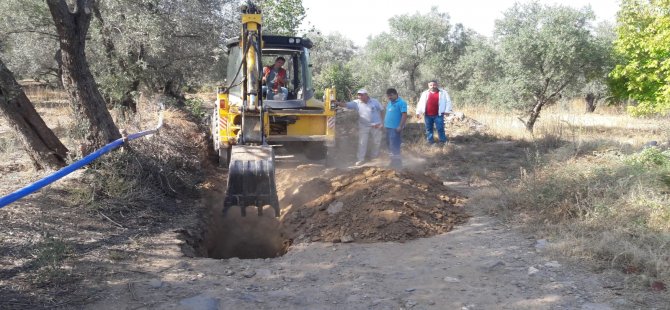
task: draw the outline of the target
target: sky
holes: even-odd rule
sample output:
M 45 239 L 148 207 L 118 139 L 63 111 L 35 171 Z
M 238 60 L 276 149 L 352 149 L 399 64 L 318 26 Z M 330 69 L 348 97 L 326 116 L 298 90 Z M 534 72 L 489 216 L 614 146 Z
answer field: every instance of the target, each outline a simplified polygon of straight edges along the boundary
M 314 0 L 302 0 L 303 5 L 307 10 L 307 16 L 302 26 L 314 26 L 324 34 L 328 34 L 337 32 L 350 39 L 358 46 L 364 46 L 368 37 L 388 31 L 388 19 L 396 15 L 420 13 L 424 14 L 429 12 L 432 6 L 437 6 L 439 12 L 445 12 L 449 14 L 452 24 L 461 23 L 467 28 L 471 28 L 483 35 L 492 36 L 495 20 L 503 17 L 503 12 L 512 6 L 516 2 L 527 3 L 533 0 L 338 0 L 334 1 Z M 541 3 L 548 5 L 560 4 L 578 8 L 590 5 L 596 16 L 596 22 L 607 20 L 614 23 L 620 0 L 537 0 Z

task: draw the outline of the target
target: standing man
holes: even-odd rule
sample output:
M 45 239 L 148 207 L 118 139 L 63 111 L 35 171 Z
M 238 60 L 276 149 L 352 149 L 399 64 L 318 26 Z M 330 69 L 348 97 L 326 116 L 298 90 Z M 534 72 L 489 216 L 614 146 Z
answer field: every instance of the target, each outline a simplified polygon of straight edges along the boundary
M 403 99 L 398 96 L 397 90 L 393 88 L 389 88 L 386 92 L 387 97 L 389 100 L 386 107 L 386 113 L 384 121 L 384 126 L 386 129 L 388 144 L 391 159 L 390 166 L 394 168 L 402 168 L 401 152 L 402 132 L 405 126 L 407 118 L 407 104 Z
M 368 145 L 369 138 L 371 138 L 371 148 L 370 159 L 378 158 L 382 134 L 382 120 L 381 113 L 384 109 L 377 100 L 369 97 L 367 90 L 361 89 L 357 91 L 358 99 L 347 103 L 339 102 L 337 106 L 345 107 L 351 109 L 357 110 L 359 114 L 359 119 L 358 123 L 359 129 L 359 137 L 356 167 L 362 165 L 365 161 Z
M 428 89 L 422 93 L 417 104 L 416 117 L 420 120 L 423 114 L 425 121 L 425 132 L 427 141 L 430 145 L 434 144 L 433 131 L 433 126 L 436 127 L 440 144 L 445 144 L 447 140 L 444 127 L 444 117 L 452 113 L 452 104 L 449 96 L 446 90 L 440 89 L 437 80 L 433 80 L 428 83 Z
M 282 67 L 285 62 L 285 57 L 280 56 L 275 59 L 275 63 L 271 66 L 267 66 L 263 68 L 263 73 L 262 82 L 265 86 L 262 87 L 262 91 L 266 94 L 266 100 L 285 100 L 288 94 L 288 90 L 285 86 L 287 78 L 287 74 L 286 70 Z M 281 92 L 282 94 L 281 98 L 273 98 Z

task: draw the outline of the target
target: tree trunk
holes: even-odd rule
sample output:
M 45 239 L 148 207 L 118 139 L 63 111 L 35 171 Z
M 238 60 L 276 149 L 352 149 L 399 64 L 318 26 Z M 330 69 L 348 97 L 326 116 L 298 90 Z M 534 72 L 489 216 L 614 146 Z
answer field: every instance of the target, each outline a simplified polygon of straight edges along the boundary
M 418 69 L 418 64 L 414 66 L 410 72 L 409 77 L 409 90 L 412 95 L 417 97 L 417 99 L 421 92 L 416 90 L 416 80 Z
M 596 96 L 592 93 L 588 93 L 585 98 L 586 106 L 586 111 L 587 113 L 591 113 L 595 111 L 596 107 Z
M 534 129 L 534 125 L 539 117 L 540 115 L 541 110 L 544 105 L 546 101 L 544 100 L 538 100 L 535 105 L 533 109 L 533 110 L 530 111 L 529 117 L 527 121 L 523 121 L 526 128 L 530 133 L 532 133 Z
M 57 30 L 62 56 L 63 84 L 72 102 L 75 113 L 79 114 L 83 113 L 89 121 L 89 133 L 86 138 L 90 145 L 83 148 L 85 154 L 93 150 L 121 137 L 120 133 L 106 107 L 105 101 L 98 89 L 88 65 L 85 53 L 85 41 L 91 18 L 91 5 L 95 0 L 77 0 L 71 13 L 66 0 L 46 0 Z
M 55 169 L 65 166 L 68 149 L 60 141 L 39 115 L 32 104 L 16 81 L 13 75 L 0 59 L 0 112 L 19 135 L 23 147 L 31 159 L 36 169 L 50 168 Z

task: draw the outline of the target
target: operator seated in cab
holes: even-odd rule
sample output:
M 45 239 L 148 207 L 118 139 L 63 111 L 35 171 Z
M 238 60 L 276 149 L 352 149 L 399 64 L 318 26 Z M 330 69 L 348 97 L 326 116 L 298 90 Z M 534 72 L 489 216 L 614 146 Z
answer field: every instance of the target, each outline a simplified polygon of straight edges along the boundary
M 266 100 L 286 100 L 288 96 L 288 90 L 286 87 L 286 82 L 288 79 L 286 70 L 282 67 L 286 61 L 284 57 L 280 56 L 275 59 L 275 63 L 271 66 L 267 66 L 263 68 L 262 87 L 262 91 L 266 96 Z

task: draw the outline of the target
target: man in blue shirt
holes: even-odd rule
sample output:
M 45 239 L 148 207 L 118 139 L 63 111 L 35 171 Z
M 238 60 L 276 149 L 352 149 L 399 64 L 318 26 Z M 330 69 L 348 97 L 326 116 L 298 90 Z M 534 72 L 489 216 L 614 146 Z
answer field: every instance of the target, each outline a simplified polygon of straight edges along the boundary
M 394 168 L 402 168 L 401 152 L 402 132 L 405 126 L 407 118 L 407 104 L 403 99 L 398 96 L 397 90 L 393 88 L 389 88 L 386 92 L 387 97 L 389 101 L 387 102 L 384 124 L 386 131 L 391 160 L 390 166 Z
M 370 159 L 378 158 L 382 135 L 382 118 L 381 113 L 384 109 L 376 99 L 369 97 L 367 90 L 361 88 L 357 93 L 358 99 L 347 103 L 338 103 L 339 106 L 344 107 L 358 111 L 359 117 L 358 126 L 359 124 L 359 136 L 357 158 L 356 166 L 362 165 L 365 161 L 365 156 L 367 152 L 369 137 L 371 141 L 371 148 Z

